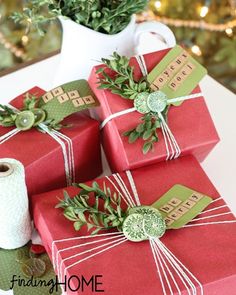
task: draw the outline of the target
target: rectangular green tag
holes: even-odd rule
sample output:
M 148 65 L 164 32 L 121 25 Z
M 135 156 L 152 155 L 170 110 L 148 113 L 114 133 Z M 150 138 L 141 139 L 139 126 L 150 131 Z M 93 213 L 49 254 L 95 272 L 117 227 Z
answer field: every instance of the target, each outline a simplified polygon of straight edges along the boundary
M 158 200 L 152 206 L 158 209 L 162 214 L 165 220 L 168 229 L 178 229 L 182 227 L 189 222 L 204 210 L 212 201 L 210 197 L 195 191 L 182 185 L 178 184 L 174 186 Z
M 68 116 L 74 113 L 93 107 L 98 106 L 99 104 L 98 100 L 89 86 L 87 80 L 80 80 L 67 83 L 49 91 L 42 96 L 40 100 L 40 107 L 47 112 L 47 120 L 52 120 L 56 123 L 58 123 Z
M 180 46 L 176 45 L 173 49 L 171 49 L 156 67 L 151 71 L 147 77 L 148 82 L 150 83 L 151 87 L 154 91 L 161 90 L 166 94 L 168 98 L 173 98 L 182 96 L 189 95 L 193 89 L 197 86 L 200 80 L 207 74 L 207 70 L 201 65 L 192 57 Z

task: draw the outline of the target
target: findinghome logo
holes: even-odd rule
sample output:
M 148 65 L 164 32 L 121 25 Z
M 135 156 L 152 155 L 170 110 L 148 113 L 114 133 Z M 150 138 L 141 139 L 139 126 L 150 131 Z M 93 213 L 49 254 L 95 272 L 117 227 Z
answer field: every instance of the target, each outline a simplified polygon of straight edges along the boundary
M 55 276 L 55 279 L 45 280 L 32 277 L 28 279 L 23 278 L 17 275 L 13 275 L 9 285 L 11 290 L 16 286 L 24 288 L 34 287 L 37 288 L 44 287 L 48 287 L 49 294 L 53 294 L 63 288 L 64 292 L 68 292 L 66 291 L 81 293 L 85 292 L 96 293 L 101 293 L 105 292 L 102 281 L 103 275 L 94 275 L 90 277 L 86 278 L 85 276 L 81 275 L 82 276 L 73 275 L 69 277 L 65 276 L 63 281 L 59 281 L 58 276 Z

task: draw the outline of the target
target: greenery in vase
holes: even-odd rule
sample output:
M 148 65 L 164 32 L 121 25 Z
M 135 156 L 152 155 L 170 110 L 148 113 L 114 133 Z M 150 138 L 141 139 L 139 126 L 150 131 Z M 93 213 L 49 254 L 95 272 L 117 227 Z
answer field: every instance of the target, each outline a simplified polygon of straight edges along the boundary
M 73 221 L 75 230 L 79 231 L 83 225 L 87 225 L 88 230 L 94 230 L 90 233 L 93 235 L 97 234 L 100 230 L 108 230 L 114 228 L 121 229 L 123 223 L 128 214 L 128 209 L 124 211 L 121 207 L 121 196 L 115 192 L 113 194 L 110 189 L 104 184 L 102 190 L 96 181 L 95 183 L 94 181 L 91 187 L 84 184 L 74 185 L 82 189 L 74 198 L 70 198 L 67 192 L 64 190 L 64 200 L 59 201 L 61 202 L 55 208 L 64 208 L 64 216 L 71 221 Z M 91 206 L 91 199 L 95 201 L 93 203 Z
M 49 21 L 53 20 L 58 16 L 64 16 L 69 18 L 77 23 L 85 26 L 99 32 L 109 34 L 115 34 L 123 30 L 129 22 L 132 15 L 140 12 L 145 9 L 148 2 L 147 0 L 109 0 L 64 0 L 34 0 L 28 1 L 28 5 L 24 8 L 23 12 L 14 12 L 11 18 L 16 22 L 27 25 L 27 31 L 29 31 L 32 26 L 36 27 L 40 34 L 44 34 L 44 24 Z

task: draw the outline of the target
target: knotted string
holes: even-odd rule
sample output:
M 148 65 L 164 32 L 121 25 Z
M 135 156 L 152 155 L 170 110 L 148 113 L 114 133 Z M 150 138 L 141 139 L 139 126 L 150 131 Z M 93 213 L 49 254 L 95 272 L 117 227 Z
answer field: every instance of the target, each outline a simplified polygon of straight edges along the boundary
M 165 120 L 161 112 L 160 113 L 159 111 L 158 116 L 161 122 L 160 123 L 167 153 L 166 160 L 170 160 L 178 158 L 181 154 L 181 150 L 176 139 L 175 138 L 171 130 Z M 116 118 L 136 111 L 136 107 L 132 107 L 110 115 L 101 123 L 100 128 L 101 130 L 105 127 L 108 122 Z M 197 94 L 192 94 L 187 96 L 183 96 L 170 99 L 167 100 L 167 104 L 172 104 L 174 103 L 183 101 L 197 98 L 202 97 L 202 93 L 195 93 Z M 135 57 L 139 66 L 143 76 L 145 77 L 149 74 L 148 73 L 147 67 L 143 55 L 136 55 Z
M 65 135 L 53 129 L 49 129 L 45 124 L 41 123 L 39 125 L 40 129 L 47 133 L 50 136 L 56 141 L 60 144 L 63 153 L 64 165 L 66 177 L 67 186 L 73 185 L 71 184 L 75 181 L 75 166 L 74 157 L 73 144 L 71 139 Z M 0 137 L 0 144 L 2 144 L 20 132 L 21 132 L 21 130 L 17 128 L 16 128 L 1 136 Z M 18 109 L 10 105 L 7 106 L 12 109 L 18 113 L 20 112 Z

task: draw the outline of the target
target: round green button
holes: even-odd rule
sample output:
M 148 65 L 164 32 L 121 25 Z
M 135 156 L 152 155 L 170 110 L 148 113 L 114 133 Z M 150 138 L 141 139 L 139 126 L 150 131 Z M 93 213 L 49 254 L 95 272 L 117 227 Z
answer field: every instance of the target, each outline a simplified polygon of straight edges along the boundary
M 166 108 L 167 104 L 167 97 L 164 92 L 158 91 L 157 91 L 150 94 L 149 95 L 147 99 L 147 105 L 149 109 L 153 112 L 157 113 L 161 112 Z
M 123 226 L 123 233 L 128 240 L 135 242 L 139 242 L 147 239 L 147 237 L 143 229 L 143 216 L 144 215 L 135 213 L 133 214 L 128 215 L 124 221 Z
M 34 114 L 30 111 L 21 111 L 17 116 L 15 122 L 16 127 L 21 130 L 24 131 L 28 130 L 32 128 L 35 122 L 35 118 Z
M 138 112 L 144 114 L 150 112 L 150 110 L 147 105 L 147 99 L 149 95 L 149 93 L 145 92 L 143 92 L 139 94 L 138 95 L 134 101 L 134 106 Z
M 46 271 L 46 264 L 42 259 L 36 258 L 30 258 L 22 264 L 21 269 L 25 276 L 28 277 L 35 276 L 33 277 L 38 278 L 42 276 L 43 276 Z
M 129 210 L 129 214 L 141 214 L 143 217 L 143 228 L 145 235 L 149 237 L 150 238 L 159 238 L 164 235 L 164 234 L 166 230 L 166 225 L 164 220 L 161 214 L 158 209 L 155 208 L 150 206 L 136 206 L 138 207 L 134 207 Z
M 36 108 L 31 111 L 33 112 L 35 119 L 35 121 L 33 126 L 36 126 L 43 122 L 46 118 L 46 112 L 43 110 L 39 108 Z
M 159 238 L 163 236 L 166 230 L 166 225 L 164 220 L 160 213 L 158 211 L 158 215 L 157 213 L 147 214 L 145 214 L 143 220 L 143 228 L 146 235 L 150 238 Z

